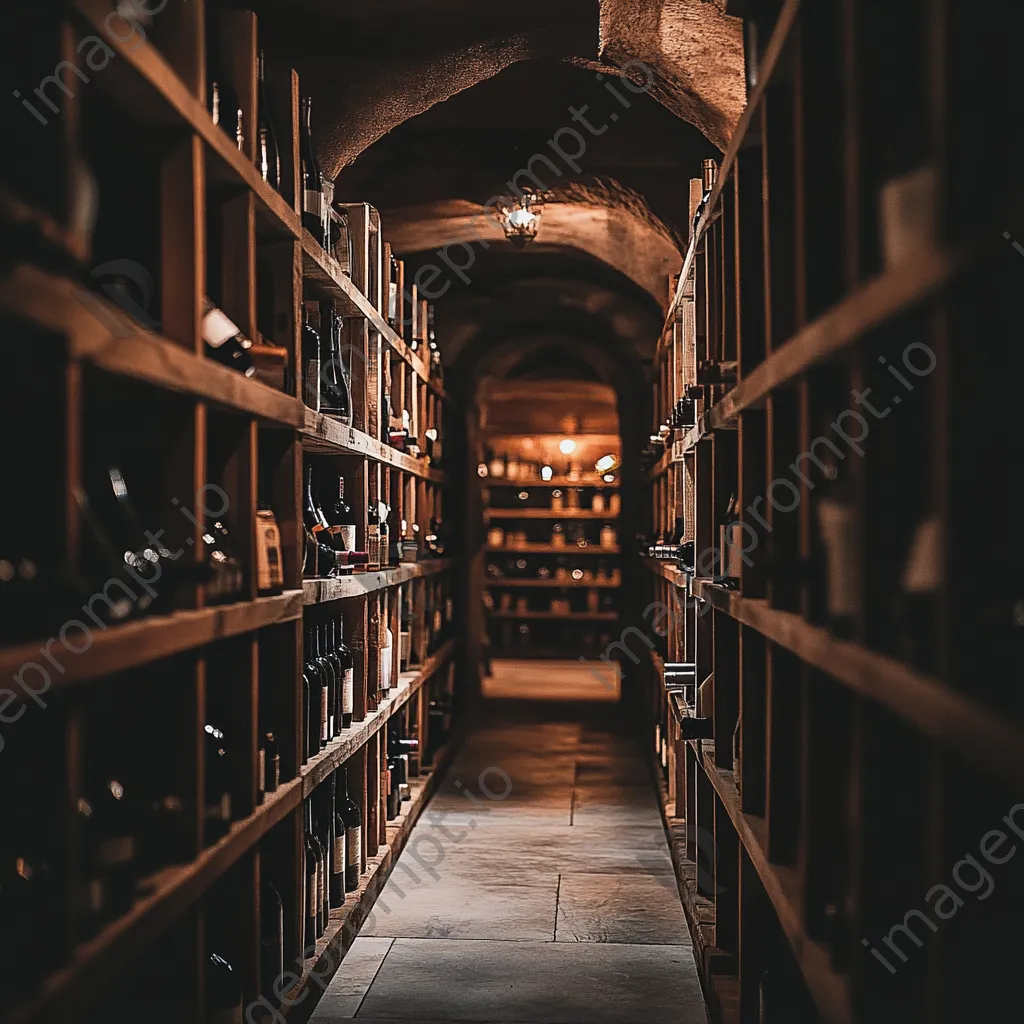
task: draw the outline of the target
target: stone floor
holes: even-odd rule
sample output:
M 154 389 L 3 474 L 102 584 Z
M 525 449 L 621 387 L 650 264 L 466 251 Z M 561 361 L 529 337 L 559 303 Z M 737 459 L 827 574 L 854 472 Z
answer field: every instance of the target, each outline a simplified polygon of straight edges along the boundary
M 595 703 L 570 705 L 494 702 L 487 718 L 469 737 L 416 828 L 374 911 L 315 1011 L 314 1024 L 353 1020 L 389 1024 L 505 1024 L 707 1024 L 702 996 L 653 788 L 643 755 L 622 729 L 616 709 Z

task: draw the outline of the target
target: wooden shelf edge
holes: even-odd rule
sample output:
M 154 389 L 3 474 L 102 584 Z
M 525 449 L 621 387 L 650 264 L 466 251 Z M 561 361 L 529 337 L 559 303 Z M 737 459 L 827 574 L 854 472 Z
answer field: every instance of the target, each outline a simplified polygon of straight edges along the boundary
M 340 737 L 332 742 L 316 757 L 312 759 L 301 769 L 302 795 L 305 800 L 338 768 L 384 727 L 388 720 L 410 700 L 452 657 L 457 641 L 453 638 L 445 643 L 425 664 L 401 677 L 401 685 L 376 709 L 368 713 L 363 721 L 356 723 Z
M 837 639 L 826 630 L 810 624 L 795 613 L 770 608 L 765 600 L 745 598 L 735 592 L 699 579 L 692 582 L 695 595 L 709 601 L 716 610 L 724 612 L 859 694 L 888 708 L 927 735 L 954 750 L 972 764 L 1013 785 L 1024 787 L 1024 728 L 1005 719 L 937 679 L 922 674 L 895 659 L 852 642 Z
M 291 1024 L 305 1024 L 313 1014 L 323 993 L 340 967 L 344 957 L 384 888 L 415 825 L 447 770 L 461 739 L 461 729 L 457 728 L 447 745 L 438 751 L 428 774 L 410 781 L 411 796 L 408 808 L 387 826 L 387 842 L 379 847 L 376 855 L 368 860 L 367 870 L 354 894 L 349 894 L 345 906 L 332 911 L 327 931 L 317 942 L 315 955 L 304 962 L 299 980 L 286 995 L 286 1003 L 276 1012 Z M 265 1018 L 268 1022 L 276 1019 L 268 1013 Z
M 155 890 L 137 902 L 129 913 L 106 927 L 98 936 L 77 948 L 70 962 L 48 978 L 40 992 L 4 1017 L 5 1024 L 26 1024 L 50 1020 L 63 1008 L 84 1001 L 124 971 L 126 963 L 138 953 L 142 944 L 165 930 L 195 902 L 271 828 L 299 806 L 301 799 L 301 780 L 296 779 L 284 784 L 247 818 L 234 824 L 229 834 L 202 852 L 191 864 L 169 867 L 158 874 Z
M 444 472 L 428 466 L 421 460 L 396 450 L 369 435 L 337 419 L 314 411 L 304 406 L 302 430 L 303 446 L 306 451 L 330 454 L 347 454 L 365 457 L 388 465 L 438 485 L 447 485 L 448 479 Z
M 298 399 L 244 376 L 159 335 L 145 331 L 112 304 L 69 279 L 56 277 L 26 265 L 20 265 L 7 277 L 0 279 L 0 306 L 17 316 L 66 337 L 69 357 L 82 359 L 105 371 L 218 404 L 286 427 L 302 427 L 303 421 L 302 407 Z
M 363 596 L 405 583 L 413 579 L 428 577 L 454 568 L 455 559 L 432 559 L 417 562 L 405 563 L 399 566 L 375 572 L 360 573 L 336 578 L 308 579 L 303 581 L 303 603 L 307 606 L 343 599 Z
M 63 671 L 47 671 L 52 687 L 59 688 L 134 668 L 223 639 L 258 630 L 268 626 L 301 618 L 303 609 L 303 591 L 291 590 L 279 595 L 225 605 L 150 617 L 92 632 L 90 646 L 79 655 L 55 647 Z M 52 664 L 44 654 L 48 644 L 53 654 L 54 641 L 45 639 L 0 650 L 0 675 L 18 677 L 30 665 L 44 666 L 49 670 Z M 22 691 L 22 700 L 28 700 L 30 688 Z

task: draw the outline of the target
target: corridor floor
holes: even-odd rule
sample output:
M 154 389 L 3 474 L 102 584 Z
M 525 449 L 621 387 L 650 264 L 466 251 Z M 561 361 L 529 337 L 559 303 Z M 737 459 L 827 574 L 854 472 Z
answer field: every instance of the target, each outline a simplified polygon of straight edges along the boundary
M 418 824 L 373 913 L 317 1007 L 313 1024 L 353 1020 L 392 1024 L 468 1022 L 530 1024 L 705 1024 L 706 1016 L 689 939 L 647 765 L 635 741 L 622 734 L 617 709 L 597 704 L 556 705 L 493 701 L 486 721 L 471 733 Z

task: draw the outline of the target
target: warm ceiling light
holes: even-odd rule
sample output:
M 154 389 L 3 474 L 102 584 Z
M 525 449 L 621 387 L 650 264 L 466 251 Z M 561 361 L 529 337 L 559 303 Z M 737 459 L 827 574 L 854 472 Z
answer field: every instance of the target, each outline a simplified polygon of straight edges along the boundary
M 573 453 L 576 449 L 576 443 L 573 439 L 566 438 L 561 441 L 559 445 L 559 449 L 562 454 L 568 455 Z
M 595 467 L 598 472 L 605 473 L 610 471 L 616 467 L 617 463 L 617 457 L 611 454 L 609 454 L 597 460 Z
M 606 483 L 610 483 L 614 482 L 614 475 L 610 473 L 604 475 L 602 479 Z
M 506 237 L 516 248 L 523 248 L 536 237 L 542 210 L 542 204 L 539 196 L 528 191 L 518 197 L 499 203 L 497 209 L 500 215 L 502 227 Z
M 553 476 L 553 471 L 552 467 L 548 465 L 541 466 L 541 479 L 546 482 L 551 480 Z

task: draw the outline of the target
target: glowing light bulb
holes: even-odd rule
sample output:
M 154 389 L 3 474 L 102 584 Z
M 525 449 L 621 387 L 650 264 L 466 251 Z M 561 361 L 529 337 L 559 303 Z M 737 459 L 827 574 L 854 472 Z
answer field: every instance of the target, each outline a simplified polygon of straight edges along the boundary
M 562 454 L 568 455 L 574 453 L 577 446 L 574 440 L 567 438 L 561 441 L 559 445 L 559 449 Z
M 541 477 L 543 481 L 547 482 L 551 480 L 553 476 L 553 471 L 552 467 L 548 465 L 541 466 Z

